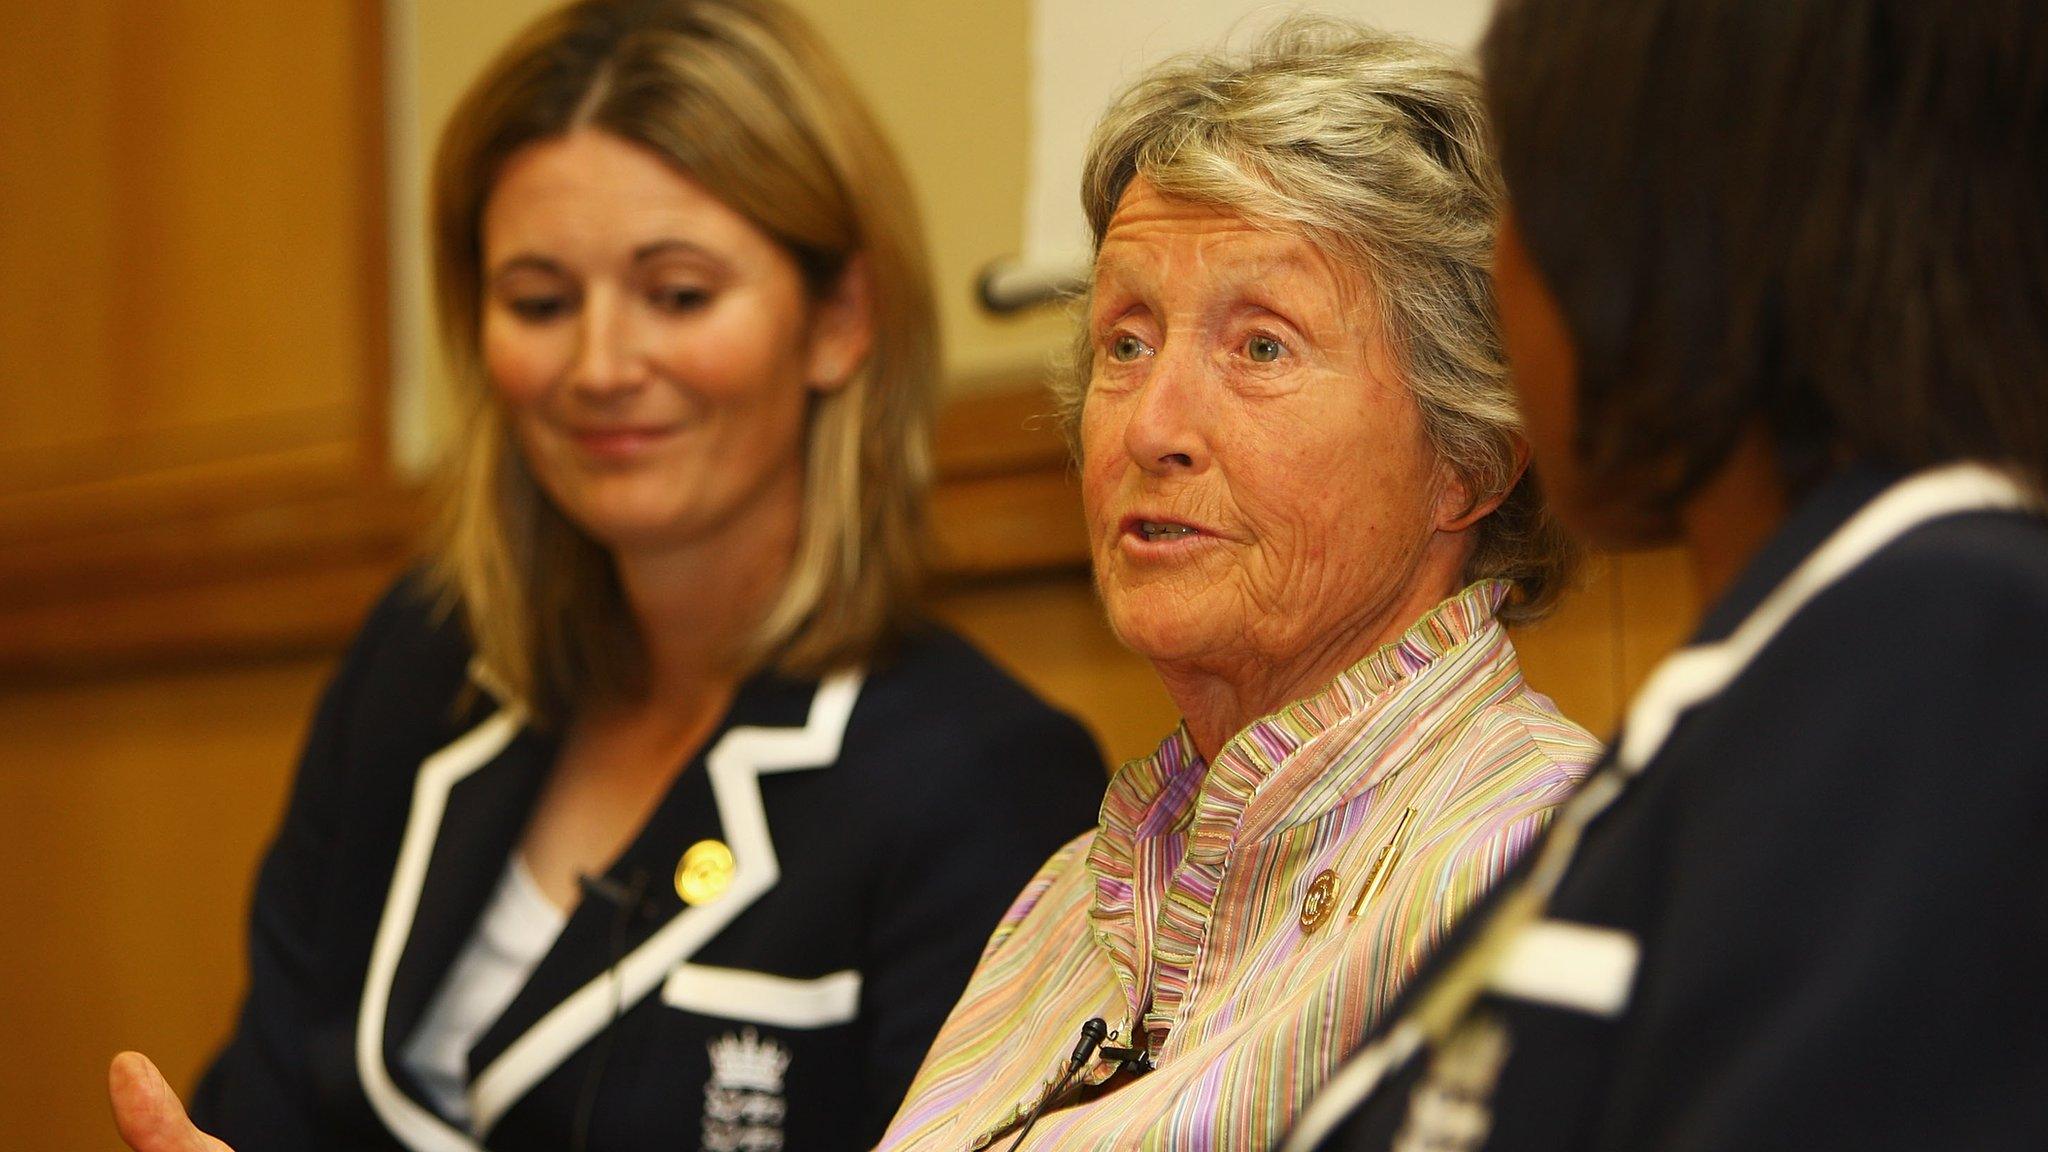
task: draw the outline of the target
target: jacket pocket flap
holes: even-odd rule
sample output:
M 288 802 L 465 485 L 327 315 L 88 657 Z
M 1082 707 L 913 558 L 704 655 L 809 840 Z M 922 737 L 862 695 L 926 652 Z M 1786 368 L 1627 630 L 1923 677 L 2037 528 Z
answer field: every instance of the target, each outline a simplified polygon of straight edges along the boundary
M 845 970 L 812 979 L 798 979 L 745 970 L 683 963 L 671 970 L 662 987 L 662 999 L 668 1006 L 704 1015 L 796 1029 L 812 1029 L 848 1023 L 857 1016 L 862 979 L 859 971 Z
M 1489 985 L 1490 992 L 1506 998 L 1609 1018 L 1619 1015 L 1629 1002 L 1640 953 L 1637 938 L 1621 930 L 1547 919 L 1530 924 L 1514 937 L 1494 969 Z

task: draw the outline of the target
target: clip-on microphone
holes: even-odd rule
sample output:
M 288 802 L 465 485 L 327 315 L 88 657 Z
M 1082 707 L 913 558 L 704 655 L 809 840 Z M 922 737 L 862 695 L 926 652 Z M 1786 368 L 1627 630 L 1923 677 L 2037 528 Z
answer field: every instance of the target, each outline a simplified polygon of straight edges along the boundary
M 1041 1094 L 1025 1118 L 1022 1127 L 1009 1147 L 1008 1152 L 1016 1152 L 1048 1103 L 1064 1091 L 1069 1082 L 1090 1059 L 1107 1034 L 1107 1024 L 1101 1017 L 1095 1017 L 1085 1021 L 1081 1028 L 1081 1036 L 1068 1060 L 1066 1068 L 1052 1085 Z
M 1117 1062 L 1125 1069 L 1139 1076 L 1156 1068 L 1148 1048 L 1135 1043 L 1128 1047 L 1107 1046 L 1100 1048 L 1100 1053 L 1103 1058 Z M 1142 1033 L 1133 1040 L 1144 1038 Z

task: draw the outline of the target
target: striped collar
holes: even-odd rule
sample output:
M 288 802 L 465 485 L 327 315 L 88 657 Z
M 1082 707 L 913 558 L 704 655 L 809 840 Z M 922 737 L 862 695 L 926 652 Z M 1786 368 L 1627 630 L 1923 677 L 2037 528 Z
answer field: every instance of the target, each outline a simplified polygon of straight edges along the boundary
M 1396 640 L 1380 647 L 1316 692 L 1255 721 L 1225 743 L 1212 764 L 1204 763 L 1182 723 L 1150 756 L 1125 763 L 1110 784 L 1088 860 L 1095 890 L 1089 920 L 1154 1048 L 1163 1043 L 1184 998 L 1231 851 L 1245 832 L 1255 798 L 1267 799 L 1260 809 L 1286 808 L 1287 820 L 1258 819 L 1260 827 L 1281 826 L 1314 812 L 1296 812 L 1304 802 L 1319 812 L 1370 781 L 1377 766 L 1370 758 L 1356 762 L 1344 780 L 1296 779 L 1283 770 L 1295 754 L 1326 731 L 1384 701 L 1391 722 L 1419 715 L 1458 691 L 1459 677 L 1437 684 L 1421 674 L 1478 637 L 1508 648 L 1494 615 L 1509 589 L 1506 581 L 1477 581 L 1435 607 Z M 1328 766 L 1317 760 L 1308 771 L 1320 778 Z

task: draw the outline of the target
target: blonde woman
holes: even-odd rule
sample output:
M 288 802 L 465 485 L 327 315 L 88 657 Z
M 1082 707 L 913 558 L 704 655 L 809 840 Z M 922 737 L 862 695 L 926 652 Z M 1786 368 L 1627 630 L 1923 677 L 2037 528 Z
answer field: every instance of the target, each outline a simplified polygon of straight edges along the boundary
M 957 639 L 912 614 L 935 339 L 917 226 L 903 177 L 851 87 L 805 25 L 771 0 L 590 1 L 545 16 L 494 63 L 457 110 L 438 155 L 433 208 L 440 318 L 468 391 L 436 553 L 377 608 L 320 705 L 286 821 L 259 877 L 251 935 L 249 996 L 234 1036 L 193 1097 L 197 1123 L 242 1148 L 857 1148 L 873 1144 L 1009 897 L 1047 853 L 1090 822 L 1103 777 L 1091 740 Z M 136 1148 L 193 1138 L 146 1061 L 125 1055 L 113 1069 L 117 1117 Z

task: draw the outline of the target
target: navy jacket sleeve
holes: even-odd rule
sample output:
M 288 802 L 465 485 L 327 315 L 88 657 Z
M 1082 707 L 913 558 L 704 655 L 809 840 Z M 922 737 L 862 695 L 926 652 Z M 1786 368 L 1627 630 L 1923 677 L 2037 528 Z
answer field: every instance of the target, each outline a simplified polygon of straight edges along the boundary
M 1642 1025 L 1616 1057 L 1614 1102 L 1600 1146 L 1636 1150 L 2039 1148 L 2048 1129 L 2048 1018 L 2039 989 L 2048 940 L 2048 573 L 2035 557 L 2000 555 L 2001 542 L 1957 528 L 1924 533 L 1881 566 L 1816 602 L 1702 723 L 1686 759 L 1705 757 L 1696 787 L 1675 795 L 1661 923 L 1645 941 L 1645 959 L 1661 956 L 1636 992 Z M 1932 587 L 1952 590 L 1936 600 L 1913 592 Z M 1685 964 L 1686 956 L 1714 956 L 1711 966 Z
M 404 584 L 387 595 L 361 631 L 320 701 L 307 736 L 283 822 L 261 866 L 255 886 L 247 945 L 249 987 L 233 1034 L 192 1095 L 189 1105 L 194 1122 L 242 1152 L 321 1147 L 310 1059 L 323 1048 L 315 1042 L 311 1006 L 321 994 L 333 959 L 320 933 L 320 911 L 329 883 L 328 864 L 351 783 L 354 717 L 378 651 L 406 613 L 413 593 Z
M 900 1103 L 938 1030 L 967 984 L 986 940 L 1015 896 L 1055 850 L 1094 824 L 1108 777 L 1093 739 L 1075 722 L 1033 701 L 1012 706 L 985 700 L 963 712 L 964 730 L 927 727 L 900 732 L 894 754 L 907 763 L 947 764 L 912 785 L 892 815 L 905 822 L 895 833 L 892 857 L 883 868 L 868 926 L 863 969 L 871 975 L 863 992 L 862 1013 L 869 1023 L 865 1129 L 878 1138 Z

